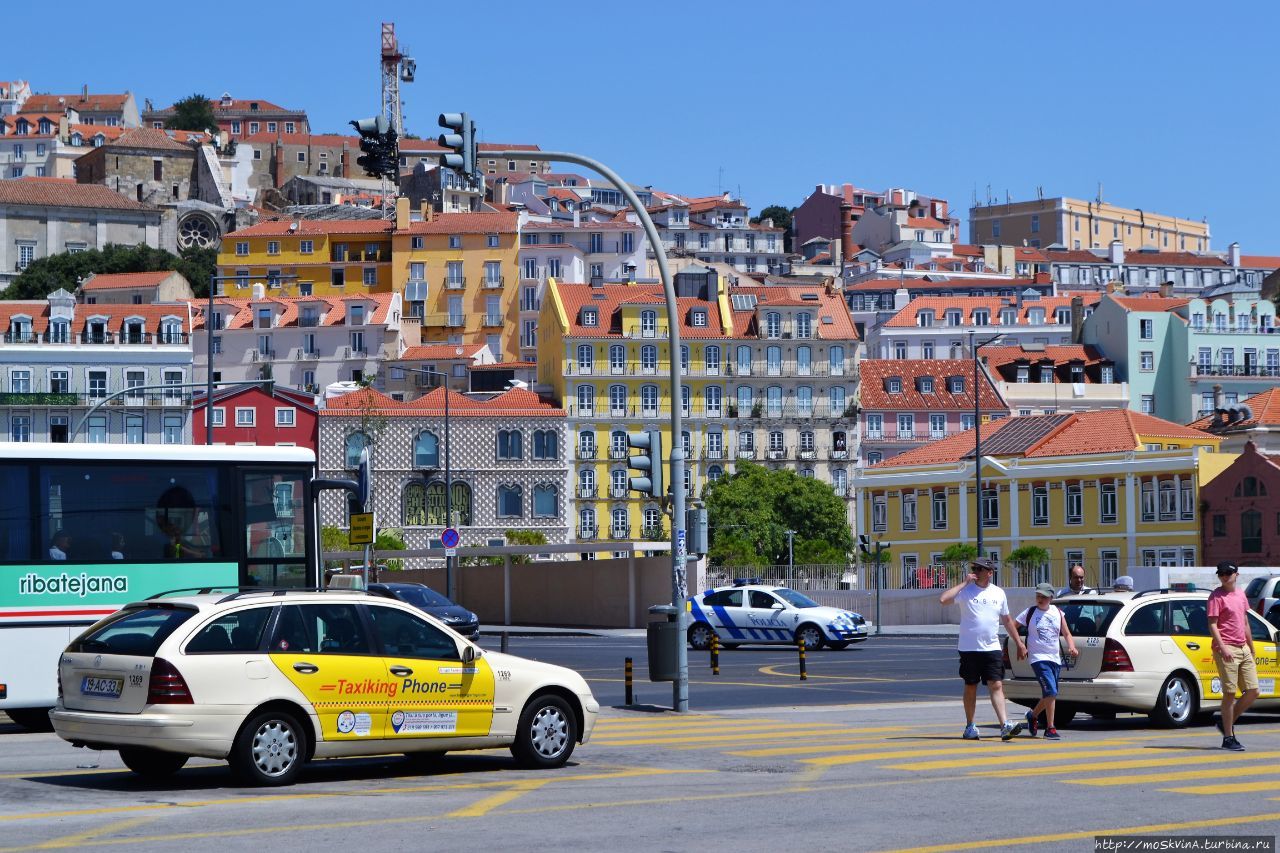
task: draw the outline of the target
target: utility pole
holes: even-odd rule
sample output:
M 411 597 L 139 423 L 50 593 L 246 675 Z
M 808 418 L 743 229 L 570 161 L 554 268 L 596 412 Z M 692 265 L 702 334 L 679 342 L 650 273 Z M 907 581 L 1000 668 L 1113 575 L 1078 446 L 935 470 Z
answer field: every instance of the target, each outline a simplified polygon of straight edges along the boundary
M 981 462 L 981 432 L 979 398 L 979 374 L 980 368 L 978 351 L 980 347 L 988 345 L 1003 337 L 1003 333 L 997 334 L 980 343 L 975 343 L 975 330 L 971 329 L 968 334 L 973 365 L 973 404 L 974 408 L 975 460 L 976 515 L 977 525 L 976 539 L 977 557 L 983 558 L 984 518 L 984 507 L 982 489 Z
M 794 554 L 793 543 L 795 531 L 788 528 L 785 532 L 787 536 L 788 544 L 788 585 L 794 585 Z

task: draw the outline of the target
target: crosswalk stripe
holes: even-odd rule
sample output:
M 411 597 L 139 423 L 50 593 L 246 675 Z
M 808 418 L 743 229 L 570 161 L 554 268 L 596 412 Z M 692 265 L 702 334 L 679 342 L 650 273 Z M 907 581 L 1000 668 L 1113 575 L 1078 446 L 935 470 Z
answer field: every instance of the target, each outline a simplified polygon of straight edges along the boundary
M 1120 775 L 1097 779 L 1082 779 L 1060 780 L 1065 783 L 1095 787 L 1106 787 L 1135 784 L 1170 782 L 1213 778 L 1280 775 L 1280 769 L 1267 766 L 1239 766 L 1239 762 L 1232 762 L 1232 766 L 1205 768 L 1182 771 L 1165 771 L 1154 773 Z M 1092 765 L 1093 772 L 1107 772 L 1112 768 L 1109 764 Z M 1199 760 L 1204 763 L 1221 763 L 1221 756 L 1207 756 Z M 1169 759 L 1167 763 L 1187 764 L 1187 760 Z
M 1160 791 L 1189 794 L 1212 795 L 1258 792 L 1262 791 L 1271 792 L 1275 790 L 1277 784 L 1273 779 L 1251 782 L 1214 784 L 1204 785 L 1167 788 L 1161 788 Z
M 798 730 L 787 728 L 773 731 L 740 733 L 719 735 L 699 734 L 692 734 L 685 736 L 634 737 L 622 739 L 601 739 L 600 744 L 611 746 L 669 745 L 683 744 L 722 745 L 737 742 L 793 740 L 797 737 L 839 736 L 848 730 L 841 728 Z M 594 735 L 591 742 L 596 743 Z
M 1025 750 L 1011 751 L 1006 755 L 987 756 L 894 764 L 885 765 L 890 769 L 918 770 L 964 768 L 986 766 L 995 766 L 1016 763 L 1025 763 L 1033 757 L 1039 767 L 1052 760 L 1055 755 L 1062 754 L 1057 748 L 1038 749 L 1033 754 Z M 1085 748 L 1071 751 L 1064 757 L 1097 757 L 1151 754 L 1151 748 L 1146 746 L 1116 749 L 1112 748 L 1097 748 L 1096 744 L 1091 744 L 1092 748 Z M 946 751 L 954 753 L 964 753 L 963 749 Z M 842 763 L 835 759 L 831 759 L 830 763 Z M 913 757 L 908 755 L 900 757 L 908 758 Z
M 1208 755 L 1142 759 L 1102 762 L 1087 762 L 1071 764 L 1046 764 L 1037 769 L 1037 775 L 1062 775 L 1076 773 L 1093 775 L 1100 772 L 1193 764 L 1220 764 L 1229 757 L 1215 752 Z M 1280 751 L 1250 753 L 1247 757 L 1230 757 L 1232 763 L 1280 757 Z M 1069 784 L 1097 785 L 1128 784 L 1125 782 L 1112 782 L 1107 779 L 1090 779 L 1061 780 Z M 967 775 L 975 777 L 1005 776 L 1007 769 L 973 771 Z M 1123 780 L 1130 777 L 1115 777 Z

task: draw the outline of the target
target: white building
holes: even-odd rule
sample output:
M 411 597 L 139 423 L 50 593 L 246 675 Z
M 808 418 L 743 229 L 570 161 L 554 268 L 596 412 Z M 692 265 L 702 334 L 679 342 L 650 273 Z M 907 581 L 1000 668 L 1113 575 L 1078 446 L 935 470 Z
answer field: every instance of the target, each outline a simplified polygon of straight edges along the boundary
M 785 271 L 784 229 L 773 226 L 771 219 L 757 224 L 750 223 L 746 204 L 725 195 L 685 199 L 664 195 L 661 205 L 649 208 L 668 256 L 696 257 L 702 263 L 724 263 L 743 273 L 754 274 L 779 274 Z M 653 269 L 645 271 L 648 277 L 657 278 L 656 263 Z

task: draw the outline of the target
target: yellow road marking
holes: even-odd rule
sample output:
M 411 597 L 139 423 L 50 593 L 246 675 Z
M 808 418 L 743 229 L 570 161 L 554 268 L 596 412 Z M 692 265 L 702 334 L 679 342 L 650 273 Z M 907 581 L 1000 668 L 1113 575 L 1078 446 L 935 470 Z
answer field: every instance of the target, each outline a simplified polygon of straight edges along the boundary
M 446 817 L 482 817 L 498 806 L 504 805 L 530 792 L 545 786 L 550 780 L 523 780 L 516 783 L 510 790 L 501 792 L 482 799 L 470 805 L 447 814 Z
M 717 735 L 700 735 L 694 736 L 699 743 L 705 745 L 723 745 L 727 743 L 788 739 L 798 736 L 812 736 L 845 735 L 849 730 L 845 727 L 829 727 L 806 729 L 787 728 L 769 732 Z M 669 736 L 670 737 L 636 738 L 602 741 L 602 745 L 613 746 L 667 745 L 688 743 L 691 737 Z
M 1070 832 L 950 843 L 924 847 L 905 848 L 885 853 L 941 853 L 947 851 L 982 849 L 997 849 L 1008 846 L 1038 844 L 1047 842 L 1086 839 L 1090 839 L 1097 835 L 1166 833 L 1171 831 L 1212 827 L 1280 820 L 1280 812 L 1263 814 L 1203 819 L 1192 821 L 1122 827 L 1098 828 Z
M 953 759 L 884 765 L 888 769 L 927 770 L 961 768 L 979 766 L 994 766 L 1004 764 L 1027 762 L 1032 757 L 1030 753 L 1020 751 L 1016 753 L 1012 752 L 1004 756 L 979 757 L 970 759 Z M 1145 746 L 1119 749 L 1081 749 L 1070 753 L 1065 757 L 1074 758 L 1137 755 L 1150 755 L 1153 748 Z M 1058 749 L 1036 751 L 1034 759 L 1039 767 L 1051 762 Z M 832 758 L 831 763 L 841 763 L 838 758 Z M 822 761 L 825 759 L 811 759 L 808 761 Z
M 47 840 L 36 845 L 33 849 L 49 849 L 72 848 L 80 847 L 87 842 L 95 840 L 104 835 L 154 821 L 157 816 L 150 815 L 141 817 L 122 820 L 96 827 L 90 830 L 83 832 Z
M 798 678 L 798 662 L 794 664 L 778 664 L 759 667 L 757 670 L 760 674 L 792 678 Z M 838 680 L 852 682 L 897 682 L 898 679 L 878 677 L 808 674 L 808 679 L 819 679 Z M 783 672 L 778 670 L 784 667 L 789 669 L 794 668 L 796 672 Z M 939 679 L 925 679 L 929 680 L 941 680 Z
M 696 737 L 705 733 L 722 733 L 726 734 L 741 733 L 763 730 L 789 729 L 798 730 L 824 728 L 829 728 L 836 724 L 829 722 L 819 722 L 798 724 L 784 721 L 755 721 L 736 724 L 689 727 L 671 727 L 637 728 L 621 731 L 615 729 L 601 733 L 593 733 L 592 742 L 597 738 L 608 739 L 610 743 L 616 740 L 651 735 L 659 735 L 687 733 Z
M 1263 780 L 1263 781 L 1232 783 L 1213 784 L 1167 788 L 1160 788 L 1161 791 L 1191 794 L 1211 795 L 1265 791 L 1270 792 L 1275 790 L 1277 783 L 1273 780 Z
M 1231 766 L 1182 771 L 1164 771 L 1153 773 L 1110 776 L 1098 779 L 1065 779 L 1061 781 L 1067 784 L 1095 787 L 1107 787 L 1134 784 L 1222 777 L 1279 774 L 1280 770 L 1267 766 L 1252 767 L 1240 765 L 1240 761 L 1270 759 L 1280 753 L 1260 753 L 1249 758 L 1231 762 Z M 1077 765 L 1079 772 L 1109 772 L 1119 769 L 1133 769 L 1174 765 L 1181 766 L 1192 763 L 1207 764 L 1222 764 L 1222 757 L 1215 755 L 1185 759 L 1162 759 L 1146 761 L 1141 760 Z M 1006 771 L 1001 770 L 969 775 L 1005 775 Z M 1061 773 L 1061 768 L 1054 768 L 1053 773 Z

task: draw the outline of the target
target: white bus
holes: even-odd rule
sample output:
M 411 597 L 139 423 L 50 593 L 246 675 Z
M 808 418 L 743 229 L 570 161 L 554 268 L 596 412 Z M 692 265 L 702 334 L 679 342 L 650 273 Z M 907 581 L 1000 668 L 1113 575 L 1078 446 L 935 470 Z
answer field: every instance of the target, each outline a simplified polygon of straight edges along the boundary
M 312 450 L 292 447 L 0 443 L 0 709 L 19 725 L 37 730 L 48 728 L 47 710 L 56 702 L 59 653 L 87 627 L 127 603 L 170 590 L 212 587 L 317 587 L 317 539 L 309 485 L 316 472 Z

